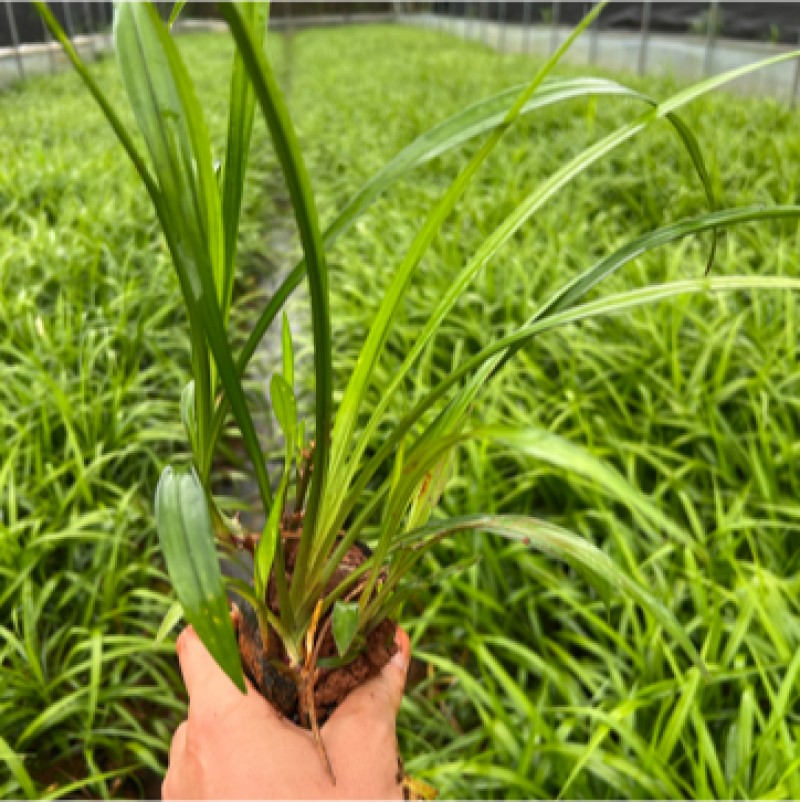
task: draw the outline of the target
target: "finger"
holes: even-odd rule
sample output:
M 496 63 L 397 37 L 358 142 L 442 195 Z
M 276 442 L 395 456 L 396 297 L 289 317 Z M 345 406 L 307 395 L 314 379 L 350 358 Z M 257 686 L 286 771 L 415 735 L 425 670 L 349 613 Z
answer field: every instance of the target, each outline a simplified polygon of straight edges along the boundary
M 169 765 L 172 766 L 178 763 L 182 758 L 185 750 L 186 742 L 187 721 L 183 721 L 174 734 L 170 748 L 169 757 Z
M 187 724 L 184 721 L 178 728 L 174 734 L 170 748 L 168 770 L 162 785 L 162 799 L 167 800 L 181 797 L 177 784 L 177 780 L 180 773 L 180 767 L 182 762 L 185 758 L 185 749 Z
M 402 789 L 398 782 L 398 761 L 396 735 L 396 715 L 401 704 L 410 657 L 409 636 L 397 626 L 395 637 L 397 652 L 379 675 L 348 695 L 323 728 L 322 733 L 337 779 L 340 792 L 347 796 L 358 798 L 402 798 Z
M 331 721 L 338 716 L 343 718 L 352 714 L 377 716 L 391 718 L 393 723 L 402 701 L 410 657 L 410 642 L 407 633 L 398 626 L 395 633 L 395 642 L 397 651 L 378 676 L 353 691 L 338 708 Z
M 410 640 L 408 635 L 401 627 L 397 626 L 395 634 L 395 643 L 398 648 L 388 664 L 383 668 L 377 681 L 384 689 L 385 695 L 390 701 L 392 712 L 396 715 L 399 710 L 403 697 L 410 658 Z
M 194 717 L 207 715 L 216 718 L 227 715 L 242 704 L 248 697 L 244 696 L 216 663 L 200 640 L 192 626 L 187 626 L 177 640 L 177 652 L 181 669 L 190 699 L 190 716 Z M 251 688 L 248 683 L 248 695 Z

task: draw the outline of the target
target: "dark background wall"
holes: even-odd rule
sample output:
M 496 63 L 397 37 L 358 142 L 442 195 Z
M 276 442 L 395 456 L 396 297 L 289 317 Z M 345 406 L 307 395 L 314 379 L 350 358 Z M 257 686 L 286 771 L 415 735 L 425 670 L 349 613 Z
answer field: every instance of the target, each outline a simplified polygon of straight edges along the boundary
M 714 28 L 718 35 L 731 38 L 796 44 L 800 39 L 800 2 L 719 3 Z M 446 16 L 481 18 L 519 23 L 528 20 L 533 24 L 550 24 L 555 8 L 553 2 L 475 2 L 437 2 L 433 3 L 402 3 L 408 11 L 428 9 Z M 708 30 L 710 2 L 656 2 L 650 4 L 650 31 L 672 34 L 705 34 Z M 329 15 L 352 15 L 368 13 L 392 13 L 395 4 L 388 2 L 273 2 L 270 15 L 277 18 Z M 63 26 L 77 35 L 110 27 L 112 2 L 50 2 L 50 7 Z M 641 28 L 644 3 L 630 2 L 614 2 L 601 15 L 599 24 L 602 29 L 636 30 Z M 43 27 L 33 7 L 24 1 L 7 4 L 12 8 L 20 41 L 26 43 L 45 41 Z M 585 2 L 564 2 L 557 4 L 559 22 L 566 25 L 575 25 L 592 4 Z M 190 2 L 183 11 L 184 16 L 218 17 L 217 3 Z M 5 4 L 0 2 L 0 47 L 12 45 L 12 39 Z M 168 17 L 171 3 L 158 3 L 163 15 Z
M 737 39 L 778 42 L 796 44 L 800 35 L 800 2 L 743 2 L 739 3 L 723 2 L 718 4 L 715 28 L 717 35 Z M 432 4 L 434 13 L 474 18 L 478 16 L 494 21 L 504 19 L 509 22 L 521 23 L 526 18 L 525 6 L 529 6 L 527 19 L 533 24 L 549 24 L 553 19 L 554 6 L 553 2 L 498 2 L 494 3 L 438 2 Z M 655 2 L 650 4 L 650 31 L 674 34 L 705 34 L 708 30 L 711 4 L 707 2 Z M 614 2 L 601 13 L 599 24 L 602 29 L 640 30 L 645 3 L 639 2 Z M 593 4 L 585 2 L 563 2 L 558 5 L 558 19 L 561 24 L 575 25 Z
M 49 7 L 64 29 L 74 35 L 78 35 L 110 28 L 113 2 L 76 2 L 67 4 L 63 2 L 50 2 Z M 35 9 L 30 3 L 22 2 L 7 3 L 11 8 L 19 37 L 20 43 L 33 43 L 46 41 L 43 24 Z M 13 45 L 6 4 L 0 3 L 0 47 L 7 47 Z
M 71 30 L 76 35 L 110 28 L 112 17 L 112 2 L 54 2 L 50 1 L 49 6 L 65 30 Z M 383 13 L 393 13 L 394 5 L 390 2 L 293 2 L 289 3 L 273 2 L 271 8 L 271 17 L 276 18 L 328 15 L 347 15 Z M 42 23 L 32 5 L 26 2 L 13 2 L 6 4 L 11 7 L 20 43 L 33 43 L 46 41 Z M 182 17 L 209 18 L 219 18 L 217 3 L 188 2 L 181 13 Z M 12 46 L 13 42 L 5 3 L 0 2 L 0 47 Z M 173 3 L 157 3 L 163 18 L 168 19 Z M 405 4 L 410 7 L 423 4 Z

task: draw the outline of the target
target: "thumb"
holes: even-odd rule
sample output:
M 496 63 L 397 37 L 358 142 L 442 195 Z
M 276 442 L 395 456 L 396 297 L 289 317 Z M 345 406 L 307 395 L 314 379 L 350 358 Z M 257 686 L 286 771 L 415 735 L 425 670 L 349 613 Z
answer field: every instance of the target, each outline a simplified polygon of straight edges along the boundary
M 336 711 L 329 722 L 354 716 L 360 717 L 366 715 L 380 717 L 389 717 L 394 721 L 402 701 L 410 658 L 410 642 L 407 633 L 398 626 L 395 633 L 395 641 L 397 651 L 381 671 L 379 675 L 350 693 Z
M 190 699 L 190 717 L 218 719 L 255 697 L 248 682 L 248 696 L 243 695 L 217 664 L 200 640 L 192 626 L 187 626 L 177 640 L 177 653 L 181 669 Z
M 401 627 L 397 626 L 395 634 L 395 643 L 398 648 L 388 664 L 382 669 L 381 674 L 373 681 L 382 688 L 385 697 L 389 702 L 392 712 L 396 715 L 399 710 L 403 697 L 410 658 L 410 643 L 409 636 Z

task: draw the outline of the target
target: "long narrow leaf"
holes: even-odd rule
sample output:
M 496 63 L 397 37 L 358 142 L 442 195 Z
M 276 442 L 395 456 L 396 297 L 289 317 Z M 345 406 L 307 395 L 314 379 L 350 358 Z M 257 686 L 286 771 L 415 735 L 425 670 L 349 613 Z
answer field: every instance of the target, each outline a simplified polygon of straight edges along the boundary
M 232 298 L 238 235 L 246 172 L 254 119 L 255 97 L 241 54 L 236 50 L 233 57 L 225 160 L 223 173 L 222 204 L 225 249 L 222 306 L 223 319 L 227 322 Z M 253 2 L 243 5 L 243 11 L 258 38 L 264 40 L 269 4 Z
M 414 240 L 396 273 L 373 322 L 339 406 L 331 446 L 331 480 L 321 518 L 324 536 L 314 555 L 319 562 L 329 553 L 334 535 L 332 524 L 347 491 L 350 477 L 344 467 L 348 458 L 360 408 L 369 386 L 373 372 L 385 346 L 392 323 L 415 270 L 444 222 L 481 166 L 519 115 L 520 111 L 575 40 L 602 8 L 600 3 L 581 22 L 557 51 L 542 67 L 505 116 L 501 125 L 496 128 L 432 210 Z
M 660 118 L 670 117 L 678 109 L 708 92 L 726 83 L 751 72 L 797 57 L 800 51 L 796 51 L 767 59 L 703 81 L 677 94 L 646 114 L 636 123 L 632 124 L 632 128 L 638 127 L 638 123 L 647 125 Z M 431 437 L 441 432 L 451 430 L 473 402 L 475 396 L 489 377 L 497 372 L 502 365 L 514 352 L 510 351 L 486 364 L 464 389 L 444 413 L 436 420 L 423 437 Z M 603 140 L 609 144 L 616 139 L 620 142 L 629 135 L 624 127 Z M 704 167 L 701 173 L 705 184 L 709 183 Z M 603 141 L 589 149 L 586 153 L 597 148 L 603 148 Z M 684 126 L 678 125 L 679 132 Z
M 210 518 L 202 485 L 193 470 L 167 467 L 161 477 L 156 494 L 156 517 L 159 538 L 171 580 L 183 609 L 184 615 L 212 656 L 242 693 L 246 693 L 238 647 L 229 613 L 227 597 L 220 570 Z
M 315 436 L 314 465 L 300 545 L 292 586 L 293 595 L 303 593 L 305 568 L 316 527 L 317 512 L 326 487 L 332 408 L 332 353 L 328 290 L 328 278 L 324 243 L 320 232 L 316 207 L 310 182 L 297 138 L 281 93 L 252 27 L 237 4 L 222 4 L 220 10 L 229 25 L 245 64 L 272 138 L 290 194 L 304 253 L 310 290 L 314 347 L 315 383 Z
M 209 139 L 194 91 L 176 47 L 151 5 L 123 4 L 118 8 L 115 20 L 115 37 L 125 85 L 140 127 L 151 154 L 168 218 L 165 230 L 190 316 L 199 321 L 206 338 L 193 337 L 193 355 L 202 354 L 210 347 L 256 473 L 264 507 L 268 510 L 271 504 L 271 491 L 259 444 L 230 351 L 219 303 L 224 265 L 224 243 L 218 187 L 212 164 Z M 214 382 L 202 369 L 197 380 L 199 441 L 205 445 L 209 442 L 211 404 Z M 201 476 L 207 476 L 212 453 L 207 448 L 201 455 Z
M 695 545 L 693 539 L 680 527 L 663 513 L 648 498 L 631 486 L 620 473 L 585 449 L 554 433 L 542 429 L 510 427 L 496 427 L 487 438 L 517 452 L 583 477 L 599 484 L 603 490 L 624 504 L 647 523 L 655 527 L 659 535 L 667 534 L 679 542 Z
M 458 113 L 413 141 L 360 189 L 324 233 L 324 245 L 329 249 L 377 199 L 407 172 L 483 133 L 490 131 L 502 124 L 511 107 L 525 87 L 520 85 L 494 95 Z M 521 117 L 549 105 L 580 97 L 604 95 L 634 98 L 656 107 L 655 100 L 613 81 L 595 78 L 548 79 L 534 93 L 519 112 Z M 242 375 L 265 333 L 289 297 L 300 284 L 305 276 L 305 261 L 301 260 L 281 284 L 261 314 L 237 360 L 237 368 Z M 715 204 L 711 182 L 699 146 L 690 130 L 674 112 L 669 119 L 692 158 L 713 208 Z M 212 443 L 218 438 L 227 406 L 224 398 L 215 419 Z
M 361 471 L 340 510 L 336 523 L 341 524 L 374 474 L 417 420 L 462 379 L 472 377 L 467 387 L 447 410 L 457 409 L 459 415 L 452 414 L 452 419 L 459 419 L 481 387 L 501 362 L 543 331 L 590 316 L 615 312 L 617 303 L 635 305 L 655 302 L 684 293 L 765 287 L 796 289 L 794 285 L 781 278 L 745 277 L 731 277 L 723 279 L 702 279 L 633 291 L 608 300 L 609 306 L 586 305 L 580 312 L 566 310 L 560 317 L 537 320 L 537 314 L 517 332 L 493 343 L 445 379 L 414 407 L 400 422 L 380 448 Z M 741 223 L 765 220 L 794 219 L 800 217 L 800 205 L 769 208 L 751 207 L 723 211 L 679 223 L 650 233 L 625 246 L 587 272 L 587 291 L 592 282 L 588 276 L 607 275 L 646 252 L 691 234 Z M 447 431 L 442 425 L 438 432 Z
M 701 671 L 706 672 L 703 662 L 694 645 L 672 613 L 652 594 L 620 570 L 609 557 L 584 538 L 548 522 L 521 516 L 496 516 L 479 515 L 453 518 L 443 522 L 438 522 L 403 536 L 397 544 L 418 544 L 434 538 L 463 531 L 479 531 L 493 534 L 523 543 L 552 557 L 563 560 L 571 564 L 579 564 L 586 570 L 600 578 L 635 601 L 662 626 L 678 642 Z

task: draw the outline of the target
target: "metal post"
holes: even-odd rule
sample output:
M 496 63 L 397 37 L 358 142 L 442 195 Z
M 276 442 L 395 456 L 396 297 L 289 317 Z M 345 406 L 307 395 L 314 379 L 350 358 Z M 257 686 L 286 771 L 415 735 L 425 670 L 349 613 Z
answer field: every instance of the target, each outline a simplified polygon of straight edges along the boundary
M 800 58 L 795 61 L 796 66 L 793 86 L 792 93 L 791 102 L 793 109 L 797 103 L 798 88 L 800 88 Z M 798 42 L 800 42 L 800 32 L 798 38 Z
M 21 54 L 18 33 L 16 26 L 13 9 L 10 2 L 6 0 L 5 4 L 6 10 L 6 14 L 10 31 L 20 80 L 25 78 L 25 72 Z
M 113 4 L 103 2 L 100 4 L 103 11 L 102 17 L 105 28 L 106 47 L 110 44 L 110 40 L 112 35 L 111 32 L 113 28 Z
M 589 57 L 590 65 L 595 66 L 597 62 L 599 38 L 599 21 L 600 15 L 598 14 L 593 21 L 591 27 L 590 48 Z M 592 7 L 590 3 L 590 12 Z
M 62 5 L 65 15 L 65 19 L 67 31 L 68 38 L 72 41 L 74 41 L 75 35 L 70 8 L 70 2 L 63 2 Z
M 707 40 L 704 64 L 704 75 L 708 76 L 712 73 L 713 67 L 713 54 L 716 35 L 716 30 L 718 10 L 718 1 L 710 3 L 707 21 Z
M 560 2 L 552 2 L 552 17 L 551 40 L 551 55 L 554 54 L 558 46 L 558 27 L 560 12 Z
M 649 37 L 649 31 L 651 8 L 651 2 L 645 2 L 643 5 L 642 16 L 640 46 L 638 69 L 639 75 L 644 75 L 647 63 L 647 48 Z
M 49 28 L 42 18 L 42 24 L 44 35 L 44 41 L 47 46 L 48 58 L 49 61 L 51 74 L 55 74 L 56 69 L 55 58 L 55 49 Z
M 90 35 L 92 54 L 94 59 L 97 60 L 97 48 L 94 33 L 93 15 L 91 9 L 91 3 L 84 1 L 83 5 L 84 7 L 84 11 L 89 37 Z
M 523 4 L 523 23 L 525 40 L 524 51 L 526 53 L 530 53 L 531 47 L 531 5 L 528 1 Z
M 484 2 L 480 4 L 481 12 L 481 40 L 484 45 L 488 44 L 487 43 L 487 30 L 488 4 Z
M 506 49 L 506 2 L 500 2 L 499 7 L 500 42 L 499 50 L 504 53 Z

